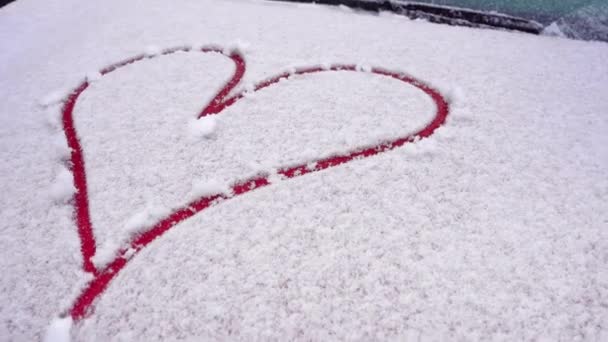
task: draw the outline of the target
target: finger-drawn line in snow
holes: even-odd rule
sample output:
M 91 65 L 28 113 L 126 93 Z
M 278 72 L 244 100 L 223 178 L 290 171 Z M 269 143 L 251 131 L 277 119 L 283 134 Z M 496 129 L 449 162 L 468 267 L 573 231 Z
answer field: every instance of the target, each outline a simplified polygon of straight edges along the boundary
M 105 290 L 113 278 L 122 270 L 132 257 L 154 240 L 182 221 L 215 204 L 271 184 L 270 177 L 266 175 L 235 181 L 231 187 L 232 195 L 218 194 L 199 198 L 181 207 L 159 221 L 147 230 L 137 235 L 121 248 L 113 260 L 101 269 L 96 268 L 92 260 L 96 251 L 96 242 L 90 218 L 84 155 L 74 123 L 73 112 L 77 99 L 88 88 L 89 84 L 85 79 L 65 100 L 62 110 L 62 119 L 63 127 L 71 153 L 70 167 L 76 189 L 73 201 L 74 205 L 74 214 L 80 240 L 84 271 L 93 274 L 93 279 L 88 283 L 65 315 L 70 316 L 76 321 L 81 319 L 90 313 L 94 302 Z M 449 110 L 447 102 L 439 92 L 427 84 L 404 73 L 374 67 L 366 71 L 375 74 L 395 79 L 416 87 L 432 98 L 437 108 L 435 116 L 430 123 L 420 130 L 383 143 L 356 148 L 344 154 L 307 162 L 299 165 L 279 168 L 277 174 L 285 178 L 293 178 L 346 163 L 355 159 L 373 156 L 396 148 L 413 141 L 415 137 L 424 138 L 428 137 L 445 122 Z M 236 67 L 232 77 L 198 115 L 198 118 L 218 114 L 245 96 L 245 90 L 229 95 L 240 82 L 245 72 L 246 66 L 243 56 L 237 51 L 227 51 L 217 47 L 203 47 L 196 51 L 207 53 L 218 53 L 231 59 Z M 299 68 L 292 72 L 285 72 L 257 83 L 254 87 L 253 92 L 261 90 L 291 76 L 334 71 L 361 71 L 355 65 L 343 64 L 335 64 L 325 68 L 318 66 Z M 147 56 L 142 54 L 114 64 L 99 71 L 102 76 L 125 66 L 155 56 Z M 167 55 L 180 51 L 188 52 L 193 50 L 188 47 L 178 47 L 164 50 L 158 55 Z

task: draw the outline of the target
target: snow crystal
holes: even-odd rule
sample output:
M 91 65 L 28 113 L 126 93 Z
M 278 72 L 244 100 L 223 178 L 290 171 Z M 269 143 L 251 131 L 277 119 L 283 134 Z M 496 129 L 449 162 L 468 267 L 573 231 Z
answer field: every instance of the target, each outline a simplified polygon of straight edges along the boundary
M 246 98 L 251 98 L 255 96 L 255 86 L 253 83 L 249 83 L 244 87 L 244 91 L 243 96 L 248 97 Z
M 236 42 L 228 46 L 229 47 L 224 50 L 224 53 L 229 55 L 233 53 L 236 53 L 242 56 L 251 53 L 250 48 L 251 44 L 248 42 L 238 39 Z
M 467 125 L 474 121 L 474 117 L 469 108 L 460 106 L 456 106 L 450 109 L 450 115 L 446 121 L 447 124 L 453 124 L 451 123 L 462 124 Z
M 323 7 L 321 6 L 314 2 L 311 2 L 309 3 L 297 3 L 296 2 L 295 7 L 305 9 L 319 9 Z
M 273 169 L 273 168 L 270 163 L 264 162 L 254 161 L 252 161 L 247 164 L 250 169 L 254 174 L 252 175 L 262 175 L 269 174 L 269 171 Z
M 216 129 L 217 125 L 217 118 L 212 115 L 207 116 L 197 119 L 191 120 L 189 123 L 189 128 L 190 136 L 195 139 L 208 138 L 212 137 Z
M 61 102 L 66 96 L 68 92 L 64 89 L 59 89 L 49 93 L 42 98 L 40 99 L 39 104 L 44 107 L 45 107 Z
M 96 267 L 100 269 L 104 268 L 108 264 L 114 259 L 117 254 L 120 247 L 119 243 L 117 241 L 113 241 L 102 245 L 97 247 L 95 254 L 91 260 Z
M 130 232 L 134 232 L 140 230 L 140 229 L 145 227 L 150 223 L 150 216 L 148 212 L 149 211 L 144 210 L 137 213 L 131 216 L 127 221 L 124 226 L 126 230 Z
M 315 161 L 316 162 L 311 162 L 306 165 L 306 168 L 311 171 L 312 171 L 316 169 L 318 165 L 319 164 Z
M 50 107 L 46 108 L 45 114 L 46 122 L 50 128 L 56 130 L 61 128 L 61 112 L 60 107 L 56 106 L 48 106 Z
M 437 143 L 435 139 L 427 139 L 429 138 L 421 139 L 418 135 L 412 143 L 407 145 L 405 149 L 401 149 L 401 153 L 410 156 L 424 156 L 433 154 L 437 149 Z
M 195 42 L 187 42 L 185 43 L 181 46 L 187 50 L 189 50 L 198 49 L 200 46 L 201 45 Z
M 154 224 L 157 221 L 170 213 L 170 209 L 165 208 L 160 205 L 152 203 L 148 203 L 145 209 L 136 213 L 129 218 L 124 225 L 125 230 L 131 234 L 137 233 L 143 229 L 143 228 L 147 228 Z
M 62 292 L 61 298 L 57 307 L 57 312 L 68 312 L 73 305 L 75 300 L 86 286 L 95 278 L 93 274 L 89 272 L 83 272 L 77 277 L 75 277 L 73 282 L 65 292 Z M 78 260 L 82 257 L 80 251 L 76 250 L 73 254 L 74 260 Z
M 44 338 L 44 342 L 70 342 L 70 333 L 71 327 L 73 322 L 71 317 L 66 317 L 64 318 L 58 318 L 52 321 L 47 330 Z
M 297 70 L 297 68 L 294 64 L 290 64 L 283 70 L 286 72 L 291 75 L 292 75 L 296 74 Z
M 446 140 L 450 140 L 454 138 L 454 136 L 453 129 L 445 125 L 440 127 L 435 130 L 434 136 L 440 139 Z
M 61 167 L 58 172 L 56 176 L 55 180 L 51 186 L 50 190 L 50 194 L 53 200 L 58 203 L 65 203 L 69 201 L 72 197 L 76 190 L 76 189 L 73 183 L 73 178 L 71 172 L 64 167 Z
M 136 249 L 132 248 L 128 248 L 126 252 L 123 255 L 124 258 L 126 259 L 130 259 L 137 251 Z
M 407 330 L 404 335 L 405 339 L 403 340 L 408 341 L 420 341 L 420 339 L 421 335 L 419 331 L 412 329 L 408 330 Z
M 566 36 L 562 31 L 558 25 L 557 22 L 554 22 L 549 25 L 543 29 L 542 33 L 543 35 L 559 37 L 566 37 Z
M 128 235 L 133 235 L 139 233 L 145 229 L 152 226 L 171 212 L 171 209 L 155 203 L 149 202 L 144 209 L 137 212 L 127 219 L 123 226 Z M 103 244 L 101 248 L 98 248 L 95 255 L 92 259 L 93 263 L 99 268 L 103 267 L 113 260 L 117 254 L 123 241 L 120 239 L 113 239 Z M 125 255 L 130 255 L 128 249 Z
M 146 56 L 151 57 L 158 55 L 162 52 L 161 48 L 157 46 L 153 45 L 150 45 L 145 48 L 144 52 Z
M 409 19 L 409 17 L 390 11 L 384 11 L 382 10 L 378 12 L 378 16 L 387 19 L 394 19 L 401 20 L 405 18 L 405 19 Z
M 320 63 L 320 67 L 324 70 L 330 70 L 332 65 L 330 62 L 324 61 Z
M 365 63 L 361 63 L 356 65 L 356 70 L 362 72 L 371 72 L 372 69 L 371 66 Z
M 64 134 L 60 133 L 55 135 L 52 139 L 51 145 L 52 145 L 55 152 L 59 160 L 65 160 L 69 158 L 71 151 L 71 150 L 68 146 L 67 141 Z
M 270 170 L 267 180 L 271 183 L 277 183 L 283 181 L 285 178 L 286 177 L 278 173 L 278 170 L 274 169 L 273 169 L 271 170 Z
M 86 79 L 88 83 L 92 83 L 98 80 L 102 77 L 101 73 L 97 71 L 91 71 L 86 74 Z
M 430 154 L 434 153 L 437 149 L 437 141 L 438 140 L 434 139 L 425 138 L 416 143 L 418 147 L 420 152 L 424 154 Z
M 445 95 L 447 101 L 453 106 L 458 105 L 458 106 L 462 105 L 465 101 L 465 96 L 463 91 L 461 87 L 456 86 L 452 86 L 444 93 L 444 97 Z
M 205 181 L 195 182 L 192 187 L 190 194 L 190 198 L 193 200 L 204 197 L 220 194 L 229 194 L 230 189 L 227 185 L 215 180 L 207 180 Z
M 307 148 L 302 149 L 301 154 L 303 159 L 308 161 L 313 160 L 319 157 L 319 155 L 318 151 L 310 147 L 305 147 Z
M 443 81 L 427 81 L 426 83 L 428 84 L 439 92 L 449 104 L 451 110 L 455 107 L 459 107 L 463 106 L 466 102 L 466 97 L 464 92 L 460 86 L 452 84 L 447 83 Z
M 355 11 L 352 8 L 342 4 L 341 4 L 337 7 L 341 10 L 345 12 L 350 12 L 348 13 Z

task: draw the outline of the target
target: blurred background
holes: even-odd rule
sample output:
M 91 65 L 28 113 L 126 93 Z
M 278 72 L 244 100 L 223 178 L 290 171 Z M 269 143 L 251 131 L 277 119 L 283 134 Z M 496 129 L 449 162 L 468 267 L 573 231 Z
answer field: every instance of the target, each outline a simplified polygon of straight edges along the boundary
M 498 12 L 521 17 L 539 22 L 546 27 L 545 34 L 563 36 L 575 39 L 608 41 L 608 0 L 416 0 L 418 2 L 460 7 L 489 12 Z M 401 3 L 407 3 L 412 1 L 395 1 Z
M 545 27 L 544 34 L 560 36 L 574 39 L 603 41 L 608 42 L 608 0 L 418 0 L 414 1 L 394 0 L 360 0 L 382 2 L 389 1 L 397 3 L 409 3 L 414 2 L 458 7 L 477 10 L 485 12 L 498 12 L 536 21 Z M 0 7 L 7 5 L 15 0 L 0 0 Z M 304 2 L 314 2 L 314 0 L 300 0 Z M 34 1 L 32 0 L 16 0 L 19 1 Z

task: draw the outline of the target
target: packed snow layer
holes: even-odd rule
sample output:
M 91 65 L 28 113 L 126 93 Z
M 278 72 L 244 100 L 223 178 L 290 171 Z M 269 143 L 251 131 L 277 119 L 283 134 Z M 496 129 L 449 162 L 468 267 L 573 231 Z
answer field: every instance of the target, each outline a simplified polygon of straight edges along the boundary
M 21 0 L 0 10 L 0 88 L 6 96 L 0 103 L 1 255 L 0 340 L 41 340 L 53 318 L 63 314 L 90 276 L 81 271 L 80 248 L 70 204 L 47 196 L 65 162 L 57 153 L 57 112 L 63 96 L 84 79 L 83 71 L 95 70 L 128 57 L 188 43 L 247 46 L 244 87 L 292 66 L 339 63 L 375 66 L 404 71 L 438 86 L 455 100 L 446 128 L 414 145 L 375 157 L 277 184 L 225 202 L 182 223 L 138 254 L 100 297 L 90 318 L 73 324 L 71 334 L 76 340 L 251 339 L 390 339 L 421 338 L 535 340 L 605 340 L 608 321 L 607 237 L 608 157 L 607 45 L 504 32 L 437 25 L 400 18 L 351 13 L 325 7 L 246 1 L 137 2 L 107 1 L 102 4 L 78 1 L 44 2 Z M 196 184 L 214 179 L 222 185 L 236 176 L 293 162 L 305 162 L 316 153 L 375 139 L 374 125 L 384 137 L 425 123 L 431 109 L 417 90 L 363 73 L 322 74 L 298 77 L 247 97 L 218 116 L 218 125 L 209 139 L 190 140 L 187 125 L 234 71 L 226 57 L 184 53 L 145 60 L 99 78 L 83 93 L 74 114 L 84 148 L 91 193 L 91 210 L 100 251 L 111 255 L 112 243 L 138 230 L 157 204 L 168 210 L 187 199 Z M 304 136 L 292 135 L 301 126 Z

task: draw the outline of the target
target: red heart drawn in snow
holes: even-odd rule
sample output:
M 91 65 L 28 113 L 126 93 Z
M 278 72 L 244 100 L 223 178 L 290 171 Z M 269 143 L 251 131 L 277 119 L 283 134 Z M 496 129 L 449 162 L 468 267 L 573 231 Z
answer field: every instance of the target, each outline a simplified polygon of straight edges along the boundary
M 231 187 L 233 195 L 218 194 L 199 198 L 175 210 L 142 233 L 135 236 L 125 245 L 108 265 L 101 269 L 96 268 L 92 261 L 96 251 L 96 243 L 90 216 L 87 189 L 87 178 L 85 170 L 83 151 L 74 125 L 73 112 L 76 102 L 81 94 L 88 88 L 89 84 L 85 79 L 65 100 L 62 111 L 63 127 L 71 153 L 70 168 L 72 172 L 76 191 L 74 198 L 74 214 L 80 240 L 84 271 L 92 274 L 93 278 L 85 287 L 67 313 L 77 322 L 88 314 L 96 298 L 101 295 L 115 276 L 121 271 L 131 258 L 135 254 L 180 222 L 202 211 L 211 205 L 271 184 L 267 175 L 236 181 Z M 380 68 L 372 68 L 369 72 L 398 80 L 416 87 L 421 90 L 433 100 L 437 108 L 435 116 L 430 123 L 420 130 L 395 139 L 371 146 L 363 146 L 344 153 L 340 155 L 307 162 L 300 165 L 279 168 L 278 174 L 286 178 L 294 178 L 305 174 L 322 170 L 349 162 L 356 158 L 368 157 L 397 148 L 413 141 L 414 137 L 427 138 L 445 122 L 449 110 L 447 102 L 439 92 L 423 82 L 403 73 L 391 71 Z M 238 52 L 228 52 L 216 47 L 204 47 L 197 51 L 204 53 L 218 53 L 231 59 L 236 67 L 232 77 L 200 113 L 198 117 L 218 114 L 244 97 L 243 91 L 230 95 L 231 91 L 239 84 L 245 72 L 246 66 L 242 55 Z M 255 92 L 273 85 L 293 74 L 299 75 L 335 71 L 359 71 L 355 65 L 335 64 L 328 68 L 318 66 L 299 68 L 290 74 L 286 72 L 257 83 L 254 87 Z M 147 58 L 144 54 L 111 65 L 99 71 L 103 75 L 110 73 L 122 67 Z M 180 51 L 191 51 L 190 47 L 182 47 L 164 50 L 160 55 L 167 55 Z M 316 167 L 312 169 L 308 167 L 310 162 L 316 162 Z

